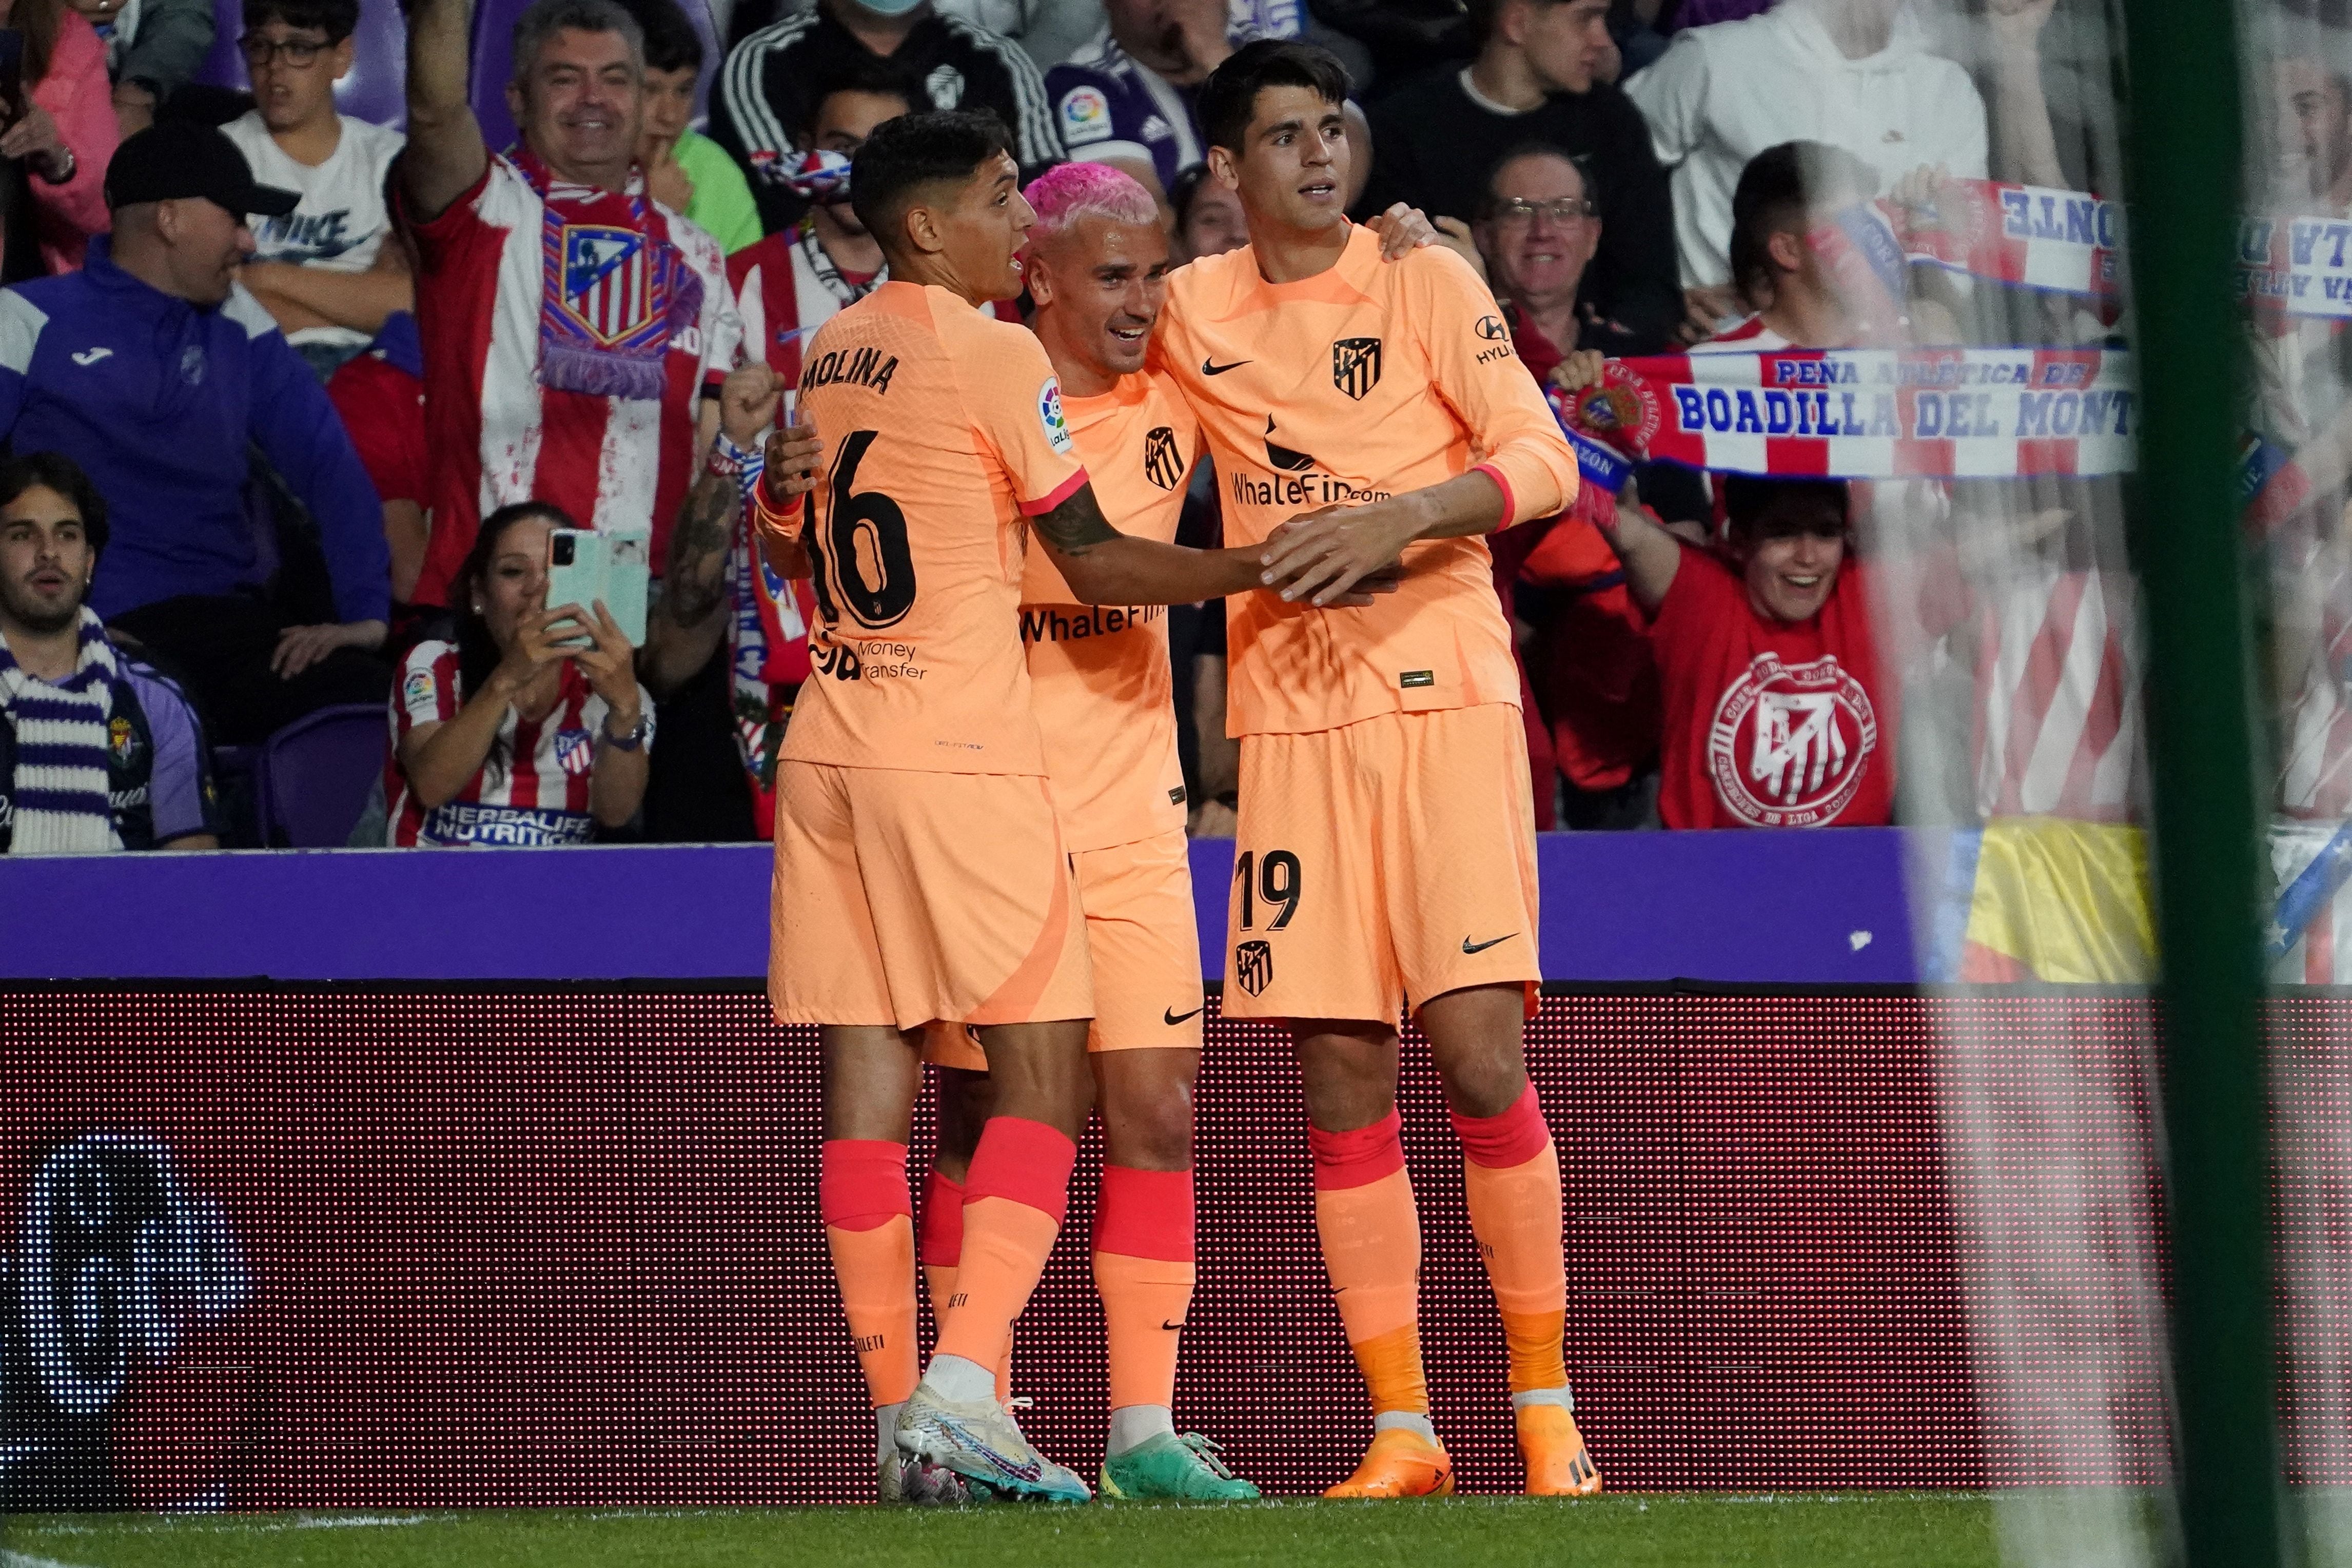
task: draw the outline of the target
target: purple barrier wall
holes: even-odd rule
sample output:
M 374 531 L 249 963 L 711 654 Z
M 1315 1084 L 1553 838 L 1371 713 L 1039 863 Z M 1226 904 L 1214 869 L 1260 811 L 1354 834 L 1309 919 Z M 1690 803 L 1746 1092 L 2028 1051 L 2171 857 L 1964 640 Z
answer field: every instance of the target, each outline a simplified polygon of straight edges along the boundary
M 0 894 L 14 909 L 43 910 L 0 944 L 0 979 L 268 977 L 286 981 L 730 979 L 765 974 L 770 852 L 763 845 L 523 850 L 267 851 L 0 861 Z M 1542 835 L 1542 973 L 1556 982 L 1637 983 L 1688 978 L 1732 984 L 1907 984 L 1918 979 L 1904 881 L 1907 835 L 1895 829 L 1821 831 Z M 1194 840 L 1193 867 L 1206 973 L 1221 978 L 1231 840 Z

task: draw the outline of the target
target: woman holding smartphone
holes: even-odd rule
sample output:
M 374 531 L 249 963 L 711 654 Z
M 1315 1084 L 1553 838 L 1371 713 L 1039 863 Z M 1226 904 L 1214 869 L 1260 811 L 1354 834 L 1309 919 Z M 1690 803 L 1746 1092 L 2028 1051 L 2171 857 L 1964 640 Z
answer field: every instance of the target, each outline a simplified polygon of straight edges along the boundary
M 630 822 L 645 796 L 653 730 L 653 700 L 635 678 L 635 648 L 604 605 L 545 605 L 551 533 L 578 526 L 559 509 L 536 501 L 503 507 L 486 519 L 454 585 L 458 621 L 455 642 L 428 638 L 410 652 L 392 701 L 393 753 L 386 773 L 390 845 L 540 847 L 578 844 Z
M 0 259 L 0 283 L 78 269 L 90 237 L 110 229 L 102 181 L 120 138 L 102 45 L 89 21 L 61 0 L 0 0 L 0 160 L 6 161 L 0 198 L 5 204 L 5 259 Z

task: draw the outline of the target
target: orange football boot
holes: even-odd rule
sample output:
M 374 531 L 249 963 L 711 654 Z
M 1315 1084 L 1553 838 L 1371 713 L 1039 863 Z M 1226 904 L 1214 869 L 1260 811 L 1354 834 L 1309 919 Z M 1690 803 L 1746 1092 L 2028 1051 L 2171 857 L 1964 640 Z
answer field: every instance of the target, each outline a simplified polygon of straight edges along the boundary
M 1521 1407 L 1516 1414 L 1518 1443 L 1526 1462 L 1527 1478 L 1526 1491 L 1530 1496 L 1584 1496 L 1601 1493 L 1604 1485 L 1570 1410 L 1559 1405 L 1537 1404 Z
M 1443 1447 L 1409 1429 L 1394 1428 L 1377 1431 L 1364 1458 L 1349 1479 L 1327 1489 L 1323 1496 L 1332 1499 L 1391 1499 L 1451 1495 L 1454 1487 L 1450 1458 Z

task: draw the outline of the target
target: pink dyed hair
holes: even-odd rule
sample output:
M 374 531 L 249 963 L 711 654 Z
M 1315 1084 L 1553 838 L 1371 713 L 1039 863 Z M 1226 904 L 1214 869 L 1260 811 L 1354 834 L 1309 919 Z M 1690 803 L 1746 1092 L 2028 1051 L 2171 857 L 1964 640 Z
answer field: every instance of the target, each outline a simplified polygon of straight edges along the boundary
M 1130 176 L 1108 165 L 1072 162 L 1050 169 L 1030 184 L 1023 194 L 1038 216 L 1032 231 L 1032 239 L 1052 239 L 1065 233 L 1087 216 L 1099 216 L 1128 223 L 1158 224 L 1160 210 L 1148 191 Z

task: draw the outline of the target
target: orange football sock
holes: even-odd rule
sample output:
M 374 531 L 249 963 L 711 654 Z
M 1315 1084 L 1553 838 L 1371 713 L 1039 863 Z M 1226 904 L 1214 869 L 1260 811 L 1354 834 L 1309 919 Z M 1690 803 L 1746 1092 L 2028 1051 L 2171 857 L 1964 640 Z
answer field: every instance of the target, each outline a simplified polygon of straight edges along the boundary
M 1402 1150 L 1399 1116 L 1393 1110 L 1385 1121 L 1367 1128 L 1338 1133 L 1309 1127 L 1317 1187 L 1317 1218 L 1322 1248 L 1349 1341 L 1365 1379 L 1375 1413 L 1396 1412 L 1426 1416 L 1429 1407 L 1417 1323 L 1417 1293 L 1421 1247 L 1416 1207 Z
M 1465 1175 L 1468 1211 L 1502 1318 L 1508 1352 L 1509 1388 L 1514 1394 L 1567 1387 L 1563 1343 L 1565 1296 L 1561 1183 L 1558 1156 L 1532 1083 L 1509 1110 L 1492 1118 L 1453 1117 L 1465 1152 Z
M 914 1239 L 903 1144 L 879 1140 L 830 1140 L 821 1150 L 820 1207 L 845 1314 L 873 1405 L 902 1403 L 912 1393 L 919 1377 L 914 1276 Z
M 1191 1169 L 1169 1173 L 1106 1165 L 1102 1176 L 1094 1242 L 1093 1272 L 1104 1309 L 1108 1356 L 1108 1407 L 1114 1411 L 1132 1406 L 1171 1408 L 1181 1335 L 1195 1285 L 1193 1186 Z
M 954 1286 L 934 1354 L 957 1356 L 982 1366 L 1002 1366 L 1008 1351 L 1012 1322 L 1026 1306 L 1058 1234 L 1076 1152 L 1073 1142 L 1050 1126 L 1025 1119 L 1000 1116 L 990 1119 L 982 1134 L 965 1184 L 962 1240 Z
M 930 1303 L 936 1325 L 944 1323 L 947 1309 L 953 1297 L 961 1248 L 964 1187 L 934 1169 L 929 1174 L 918 1245 L 927 1298 Z M 1008 1328 L 1003 1352 L 995 1363 L 996 1396 L 1000 1404 L 1011 1399 L 1011 1369 L 1013 1331 Z

